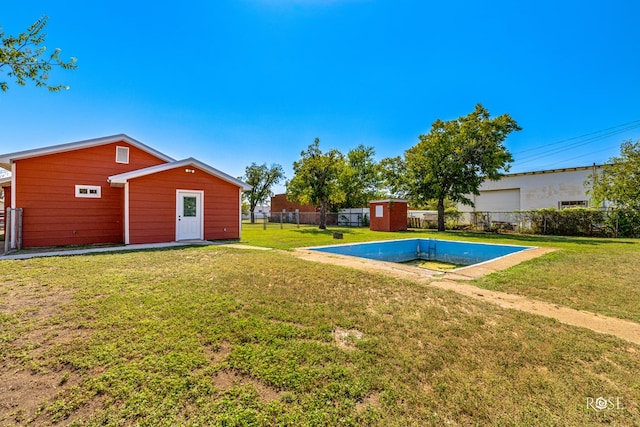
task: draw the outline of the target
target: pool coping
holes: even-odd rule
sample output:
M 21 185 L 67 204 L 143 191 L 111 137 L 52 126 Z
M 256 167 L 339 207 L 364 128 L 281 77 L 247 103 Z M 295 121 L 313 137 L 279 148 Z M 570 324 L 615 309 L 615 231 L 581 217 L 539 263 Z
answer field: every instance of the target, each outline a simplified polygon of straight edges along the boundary
M 308 260 L 344 266 L 350 267 L 367 271 L 375 271 L 397 277 L 418 280 L 430 280 L 446 278 L 453 280 L 472 280 L 519 264 L 525 261 L 536 258 L 556 250 L 552 248 L 518 245 L 460 241 L 466 243 L 508 246 L 518 246 L 526 248 L 520 251 L 502 256 L 486 261 L 462 267 L 446 272 L 427 269 L 394 262 L 374 260 L 355 256 L 330 253 L 316 250 L 320 248 L 373 243 L 380 243 L 418 239 L 416 238 L 398 239 L 374 241 L 341 243 L 320 246 L 297 248 L 293 252 L 301 258 Z

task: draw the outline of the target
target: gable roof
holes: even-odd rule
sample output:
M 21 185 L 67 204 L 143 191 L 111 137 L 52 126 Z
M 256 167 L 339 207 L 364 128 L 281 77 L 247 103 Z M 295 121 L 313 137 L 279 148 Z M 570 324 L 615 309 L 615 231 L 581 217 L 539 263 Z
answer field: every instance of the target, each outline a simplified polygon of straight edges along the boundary
M 191 157 L 186 159 L 180 160 L 136 170 L 120 174 L 109 176 L 106 180 L 113 186 L 122 186 L 129 181 L 129 180 L 169 170 L 182 167 L 192 166 L 202 170 L 209 174 L 239 187 L 244 191 L 249 191 L 252 187 L 245 183 L 219 170 Z
M 11 163 L 16 160 L 58 153 L 119 142 L 125 142 L 157 157 L 167 162 L 175 161 L 176 160 L 132 138 L 125 134 L 114 135 L 52 146 L 28 150 L 0 155 L 0 166 L 11 171 Z

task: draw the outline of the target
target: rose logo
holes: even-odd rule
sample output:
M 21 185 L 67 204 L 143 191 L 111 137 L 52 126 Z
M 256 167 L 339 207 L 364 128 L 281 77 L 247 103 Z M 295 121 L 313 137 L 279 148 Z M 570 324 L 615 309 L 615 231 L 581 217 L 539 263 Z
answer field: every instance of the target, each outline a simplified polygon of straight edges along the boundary
M 598 397 L 595 401 L 595 406 L 597 410 L 602 410 L 607 408 L 608 404 L 607 399 L 606 399 L 602 397 Z

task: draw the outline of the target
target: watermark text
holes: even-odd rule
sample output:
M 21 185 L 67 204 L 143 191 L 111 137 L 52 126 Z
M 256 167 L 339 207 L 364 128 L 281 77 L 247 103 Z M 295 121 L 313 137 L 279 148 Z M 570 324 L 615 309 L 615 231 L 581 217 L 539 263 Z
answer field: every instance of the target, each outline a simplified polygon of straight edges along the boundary
M 597 412 L 607 410 L 620 410 L 624 409 L 624 405 L 620 397 L 599 397 L 595 398 L 591 397 L 586 397 L 586 407 Z

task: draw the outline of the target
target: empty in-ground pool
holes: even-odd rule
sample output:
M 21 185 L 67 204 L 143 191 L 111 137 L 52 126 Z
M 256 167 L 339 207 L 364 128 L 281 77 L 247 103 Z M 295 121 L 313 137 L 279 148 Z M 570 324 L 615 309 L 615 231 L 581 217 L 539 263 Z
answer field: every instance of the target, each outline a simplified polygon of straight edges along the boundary
M 312 250 L 342 255 L 353 256 L 375 260 L 400 263 L 417 260 L 429 260 L 465 266 L 481 263 L 532 248 L 528 246 L 494 244 L 430 239 L 417 238 L 409 239 L 338 245 L 310 248 Z

